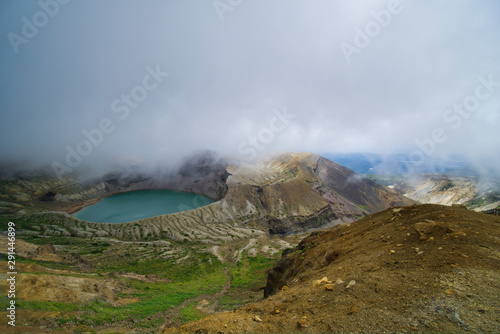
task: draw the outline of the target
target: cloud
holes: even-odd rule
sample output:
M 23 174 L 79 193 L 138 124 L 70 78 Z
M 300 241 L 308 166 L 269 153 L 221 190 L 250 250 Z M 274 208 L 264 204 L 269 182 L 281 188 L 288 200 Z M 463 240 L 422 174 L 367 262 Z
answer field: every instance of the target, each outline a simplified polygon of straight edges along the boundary
M 371 2 L 329 1 L 303 2 L 251 0 L 243 1 L 231 11 L 226 11 L 222 22 L 212 3 L 192 0 L 174 2 L 152 1 L 141 3 L 130 1 L 73 1 L 64 5 L 54 0 L 41 1 L 60 4 L 57 14 L 50 18 L 27 43 L 19 44 L 17 54 L 8 38 L 2 40 L 0 50 L 2 61 L 0 88 L 2 104 L 0 128 L 0 153 L 4 161 L 27 159 L 37 164 L 65 163 L 68 146 L 74 149 L 86 138 L 83 132 L 98 128 L 103 119 L 110 119 L 114 127 L 81 163 L 99 168 L 134 157 L 146 163 L 168 163 L 201 148 L 239 155 L 240 144 L 268 127 L 274 110 L 284 108 L 296 116 L 283 130 L 273 134 L 273 140 L 265 144 L 262 151 L 280 151 L 410 153 L 419 148 L 414 141 L 430 138 L 435 127 L 445 129 L 448 140 L 437 145 L 433 155 L 461 154 L 496 167 L 500 159 L 493 153 L 500 143 L 498 132 L 500 105 L 500 86 L 455 130 L 442 118 L 445 111 L 474 92 L 479 77 L 491 75 L 498 83 L 500 76 L 498 39 L 500 6 L 492 1 L 383 1 Z M 4 37 L 12 32 L 22 37 L 25 20 L 32 21 L 42 9 L 37 2 L 6 1 L 0 13 L 0 31 Z M 143 86 L 148 69 L 158 67 L 170 74 L 142 99 L 136 89 L 137 104 L 124 120 L 112 108 L 112 102 L 134 92 L 134 88 Z M 340 47 L 343 42 L 354 46 L 360 30 L 371 40 L 347 60 Z M 392 5 L 398 8 L 385 26 L 379 22 L 379 30 L 370 37 L 367 31 Z

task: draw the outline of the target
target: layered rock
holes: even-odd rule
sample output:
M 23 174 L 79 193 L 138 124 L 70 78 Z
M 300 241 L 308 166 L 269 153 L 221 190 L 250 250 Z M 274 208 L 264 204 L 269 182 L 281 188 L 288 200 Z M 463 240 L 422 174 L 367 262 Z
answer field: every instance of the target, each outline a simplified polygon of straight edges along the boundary
M 123 224 L 110 224 L 85 222 L 59 213 L 44 214 L 48 222 L 59 222 L 59 229 L 49 224 L 34 232 L 47 235 L 71 235 L 81 237 L 110 237 L 126 240 L 151 240 L 164 238 L 182 241 L 201 241 L 209 243 L 220 243 L 236 237 L 244 238 L 255 235 L 255 230 L 263 231 L 272 235 L 284 235 L 303 232 L 312 228 L 318 228 L 356 220 L 367 214 L 379 211 L 394 205 L 402 205 L 414 203 L 393 191 L 364 178 L 344 167 L 312 153 L 285 153 L 275 157 L 261 160 L 256 165 L 230 164 L 212 154 L 201 154 L 183 164 L 175 176 L 146 176 L 142 174 L 124 176 L 110 175 L 95 184 L 80 185 L 76 184 L 64 188 L 67 197 L 71 197 L 70 188 L 86 187 L 87 191 L 79 191 L 77 194 L 93 196 L 100 188 L 103 193 L 114 193 L 133 190 L 165 188 L 196 192 L 214 198 L 216 202 L 200 208 L 168 215 L 163 215 Z

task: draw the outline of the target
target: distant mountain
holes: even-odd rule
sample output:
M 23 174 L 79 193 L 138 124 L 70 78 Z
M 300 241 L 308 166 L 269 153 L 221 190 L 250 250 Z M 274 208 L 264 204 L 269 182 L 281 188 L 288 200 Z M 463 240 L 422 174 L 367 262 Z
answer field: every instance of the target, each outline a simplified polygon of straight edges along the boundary
M 238 167 L 230 166 L 228 169 L 230 186 L 245 187 L 249 185 L 257 192 L 259 200 L 267 217 L 270 232 L 276 234 L 284 234 L 301 231 L 305 228 L 322 226 L 326 222 L 351 222 L 367 214 L 380 211 L 391 206 L 417 203 L 408 199 L 394 191 L 378 184 L 334 162 L 313 153 L 285 153 L 278 156 L 264 160 L 255 166 L 248 166 L 242 165 Z
M 133 224 L 102 224 L 80 221 L 66 215 L 51 213 L 53 219 L 62 223 L 66 232 L 90 237 L 109 236 L 124 240 L 133 240 L 167 238 L 174 240 L 208 240 L 212 238 L 223 238 L 229 234 L 236 233 L 234 227 L 246 229 L 252 224 L 272 235 L 283 235 L 302 232 L 309 229 L 358 220 L 368 214 L 380 211 L 392 206 L 414 204 L 415 202 L 386 187 L 380 185 L 332 161 L 312 153 L 284 153 L 260 161 L 253 165 L 229 162 L 212 154 L 199 154 L 190 158 L 175 172 L 153 175 L 129 173 L 125 175 L 114 173 L 84 184 L 69 179 L 66 184 L 54 181 L 26 180 L 14 185 L 4 184 L 5 196 L 14 201 L 18 198 L 38 203 L 44 199 L 43 207 L 56 209 L 62 207 L 79 208 L 105 195 L 140 189 L 173 189 L 195 192 L 212 198 L 217 201 L 207 206 L 187 211 L 140 220 L 140 229 L 134 228 Z M 208 233 L 202 226 L 214 225 L 215 234 Z M 29 233 L 54 233 L 43 229 Z M 197 231 L 186 235 L 185 230 Z
M 268 269 L 281 257 L 281 253 L 298 244 L 307 233 L 343 223 L 350 223 L 367 215 L 390 207 L 416 203 L 394 191 L 378 184 L 332 161 L 312 153 L 284 153 L 261 160 L 251 165 L 225 159 L 212 152 L 199 152 L 180 163 L 176 169 L 143 172 L 129 168 L 85 181 L 69 178 L 61 180 L 48 176 L 15 176 L 0 181 L 0 220 L 14 223 L 16 232 L 16 252 L 20 257 L 18 283 L 22 288 L 17 296 L 16 309 L 26 315 L 19 327 L 21 332 L 54 331 L 62 326 L 68 332 L 158 332 L 217 311 L 228 310 L 261 299 Z M 67 213 L 97 201 L 104 196 L 134 190 L 159 188 L 189 191 L 211 197 L 216 202 L 202 207 L 186 203 L 182 212 L 157 216 L 127 223 L 95 223 L 79 220 Z M 7 247 L 0 251 L 3 262 L 7 267 Z M 0 233 L 0 241 L 7 244 L 7 236 Z M 10 332 L 6 325 L 0 325 L 0 332 Z M 8 289 L 6 280 L 1 288 Z
M 460 204 L 476 211 L 484 211 L 500 207 L 500 181 L 496 178 L 461 176 L 455 176 L 439 174 L 421 174 L 415 176 L 383 175 L 369 176 L 377 182 L 397 191 L 407 197 L 419 202 L 445 205 Z
M 433 173 L 446 173 L 456 175 L 461 175 L 476 176 L 477 172 L 472 168 L 472 164 L 463 157 L 459 156 L 453 156 L 446 159 L 428 158 L 423 161 L 410 160 L 409 154 L 386 154 L 386 155 L 370 153 L 324 153 L 323 156 L 340 164 L 360 174 L 408 174 L 408 166 L 411 166 L 410 174 Z

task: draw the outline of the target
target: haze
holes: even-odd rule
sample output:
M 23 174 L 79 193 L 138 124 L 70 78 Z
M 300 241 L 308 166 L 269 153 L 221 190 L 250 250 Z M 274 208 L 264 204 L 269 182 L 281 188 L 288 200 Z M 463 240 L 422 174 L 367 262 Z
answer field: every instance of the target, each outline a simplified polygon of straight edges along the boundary
M 68 151 L 80 149 L 80 160 L 73 158 L 72 165 L 102 168 L 125 162 L 138 161 L 149 164 L 172 163 L 193 151 L 207 149 L 248 159 L 262 153 L 280 151 L 406 153 L 414 160 L 428 160 L 458 154 L 465 156 L 484 168 L 499 170 L 500 72 L 500 4 L 495 1 L 327 1 L 235 0 L 197 1 L 53 0 L 29 1 L 5 0 L 0 3 L 1 60 L 0 87 L 1 104 L 0 153 L 2 162 L 22 161 L 36 165 L 67 164 Z

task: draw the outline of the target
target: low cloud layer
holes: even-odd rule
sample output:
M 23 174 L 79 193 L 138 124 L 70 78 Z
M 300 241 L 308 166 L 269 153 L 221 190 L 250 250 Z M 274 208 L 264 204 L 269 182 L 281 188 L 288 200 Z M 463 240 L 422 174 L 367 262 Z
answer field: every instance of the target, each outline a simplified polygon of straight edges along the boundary
M 1 60 L 0 86 L 1 92 L 0 153 L 4 162 L 21 160 L 41 164 L 60 164 L 59 171 L 86 165 L 102 168 L 118 163 L 136 161 L 153 164 L 174 162 L 195 150 L 208 149 L 249 159 L 262 152 L 281 151 L 404 153 L 417 160 L 461 154 L 488 168 L 499 166 L 500 83 L 499 4 L 492 1 L 313 1 L 258 0 L 174 1 L 67 1 L 59 0 L 21 1 L 10 0 L 0 3 Z

